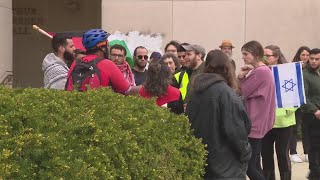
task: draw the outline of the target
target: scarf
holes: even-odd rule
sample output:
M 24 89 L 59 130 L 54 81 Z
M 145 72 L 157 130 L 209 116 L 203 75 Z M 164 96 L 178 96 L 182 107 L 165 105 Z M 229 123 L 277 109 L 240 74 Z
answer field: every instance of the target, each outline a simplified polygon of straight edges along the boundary
M 135 82 L 133 74 L 129 65 L 125 60 L 124 63 L 120 65 L 117 65 L 117 66 L 120 70 L 122 73 L 124 77 L 129 83 L 131 86 L 135 86 Z

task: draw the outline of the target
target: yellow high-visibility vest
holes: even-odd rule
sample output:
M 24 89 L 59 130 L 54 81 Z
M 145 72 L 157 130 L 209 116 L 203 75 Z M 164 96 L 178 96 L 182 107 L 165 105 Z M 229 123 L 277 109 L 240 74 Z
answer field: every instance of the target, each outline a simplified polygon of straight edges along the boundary
M 187 72 L 186 71 L 182 71 L 180 72 L 179 72 L 174 75 L 176 80 L 177 81 L 179 85 L 179 89 L 181 93 L 183 101 L 185 99 L 187 92 L 187 88 L 189 81 L 189 76 Z M 182 73 L 184 74 L 181 75 L 181 73 Z M 182 77 L 181 79 L 180 74 Z

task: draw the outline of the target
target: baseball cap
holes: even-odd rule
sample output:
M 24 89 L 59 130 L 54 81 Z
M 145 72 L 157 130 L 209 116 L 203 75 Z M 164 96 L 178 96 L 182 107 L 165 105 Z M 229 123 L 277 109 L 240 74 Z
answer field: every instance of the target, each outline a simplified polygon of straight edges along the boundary
M 152 58 L 159 59 L 161 58 L 161 54 L 158 52 L 155 51 L 151 54 L 150 59 Z
M 202 54 L 202 58 L 204 58 L 206 54 L 205 50 L 202 46 L 195 44 L 191 44 L 189 45 L 182 45 L 183 48 L 187 51 L 194 51 L 198 53 Z

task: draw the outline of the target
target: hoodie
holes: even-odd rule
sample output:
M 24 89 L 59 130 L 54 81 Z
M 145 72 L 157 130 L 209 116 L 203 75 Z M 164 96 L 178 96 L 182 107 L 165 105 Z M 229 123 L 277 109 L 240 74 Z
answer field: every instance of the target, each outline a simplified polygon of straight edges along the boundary
M 224 81 L 225 83 L 226 81 L 226 79 L 220 75 L 213 73 L 203 73 L 196 76 L 195 77 L 192 83 L 193 88 L 196 93 L 200 93 L 207 89 L 208 89 L 208 87 L 218 82 Z
M 201 138 L 204 144 L 207 144 L 206 149 L 208 152 L 204 179 L 219 179 L 223 180 L 230 179 L 245 179 L 246 175 L 247 165 L 251 155 L 251 148 L 248 139 L 248 134 L 250 131 L 250 121 L 242 101 L 232 88 L 227 85 L 225 78 L 220 75 L 213 73 L 203 73 L 194 77 L 194 79 L 191 83 L 193 90 L 192 94 L 190 94 L 190 100 L 187 105 L 186 112 L 187 115 L 191 124 L 195 137 Z
M 44 73 L 44 88 L 51 89 L 58 89 L 63 90 L 65 89 L 65 85 L 67 80 L 67 76 L 69 69 L 67 65 L 61 58 L 57 57 L 54 53 L 50 53 L 44 58 L 42 66 L 42 69 Z

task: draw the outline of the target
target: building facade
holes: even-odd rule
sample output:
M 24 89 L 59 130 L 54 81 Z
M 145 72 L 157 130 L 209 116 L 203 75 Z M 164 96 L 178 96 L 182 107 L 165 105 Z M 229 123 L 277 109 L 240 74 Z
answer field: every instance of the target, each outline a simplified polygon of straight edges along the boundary
M 234 57 L 238 67 L 244 64 L 241 58 L 241 47 L 246 41 L 257 40 L 265 46 L 272 44 L 279 45 L 287 59 L 291 61 L 297 49 L 304 44 L 312 48 L 320 46 L 320 25 L 317 21 L 320 17 L 320 0 L 285 0 L 281 1 L 275 0 L 182 0 L 66 0 L 0 0 L 0 27 L 0 50 L 2 57 L 0 61 L 0 83 L 5 81 L 3 79 L 13 74 L 13 86 L 18 87 L 42 87 L 42 74 L 41 67 L 44 56 L 51 51 L 49 39 L 32 30 L 32 24 L 37 24 L 46 30 L 51 32 L 74 31 L 83 31 L 87 29 L 101 27 L 111 33 L 118 31 L 125 33 L 132 31 L 138 31 L 145 34 L 161 33 L 163 40 L 163 46 L 171 40 L 178 40 L 182 42 L 196 43 L 204 46 L 206 50 L 217 49 L 222 40 L 229 39 L 235 44 Z

